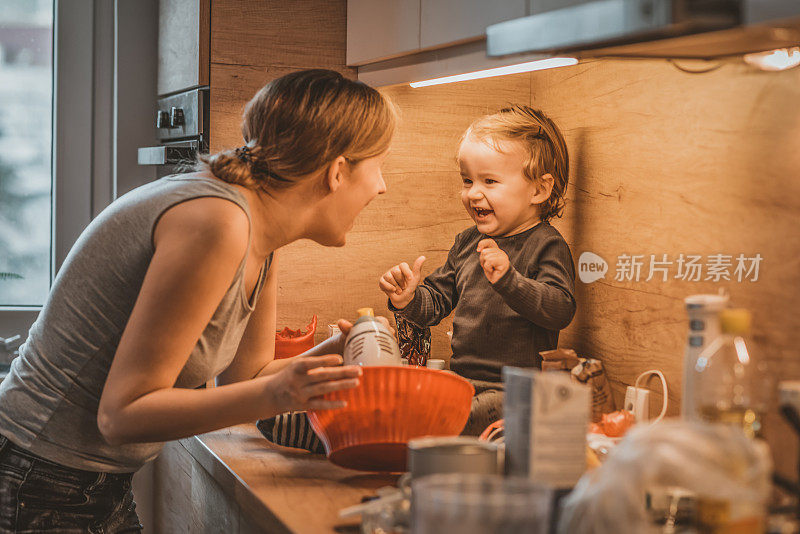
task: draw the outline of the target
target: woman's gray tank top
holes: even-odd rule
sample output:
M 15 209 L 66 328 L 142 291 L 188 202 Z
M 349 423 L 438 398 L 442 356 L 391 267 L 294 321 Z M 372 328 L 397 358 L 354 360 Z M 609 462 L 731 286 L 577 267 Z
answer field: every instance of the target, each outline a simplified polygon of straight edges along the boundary
M 116 200 L 91 222 L 76 242 L 58 273 L 45 304 L 0 389 L 0 433 L 30 452 L 60 464 L 83 470 L 131 473 L 156 456 L 162 447 L 162 443 L 143 443 L 111 446 L 105 442 L 97 426 L 98 405 L 110 366 L 154 252 L 153 233 L 158 220 L 166 210 L 184 201 L 202 197 L 219 197 L 235 203 L 250 217 L 247 201 L 236 188 L 204 172 L 166 177 L 138 188 Z M 174 386 L 191 389 L 200 386 L 226 368 L 233 359 L 269 267 L 271 255 L 263 268 L 252 296 L 245 295 L 244 258 L 231 285 L 199 339 Z

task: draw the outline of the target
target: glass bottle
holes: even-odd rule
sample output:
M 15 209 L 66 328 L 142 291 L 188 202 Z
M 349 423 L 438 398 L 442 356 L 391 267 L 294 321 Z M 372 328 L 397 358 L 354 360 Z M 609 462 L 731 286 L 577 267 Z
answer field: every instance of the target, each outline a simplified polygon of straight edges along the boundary
M 744 309 L 724 309 L 719 313 L 721 334 L 709 344 L 698 357 L 693 374 L 694 401 L 701 420 L 734 425 L 742 428 L 748 437 L 761 437 L 763 415 L 766 410 L 767 392 L 762 390 L 763 384 L 762 370 L 751 351 L 753 344 L 749 339 L 751 324 L 751 313 Z

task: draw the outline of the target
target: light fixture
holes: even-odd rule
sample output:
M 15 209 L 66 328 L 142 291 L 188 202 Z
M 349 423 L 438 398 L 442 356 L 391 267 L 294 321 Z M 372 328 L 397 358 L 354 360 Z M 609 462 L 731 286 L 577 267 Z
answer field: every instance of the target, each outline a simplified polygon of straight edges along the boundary
M 500 67 L 493 68 L 455 75 L 436 78 L 410 83 L 411 87 L 416 88 L 448 83 L 520 73 L 574 65 L 578 63 L 577 58 L 561 57 L 556 57 Z
M 743 56 L 745 62 L 762 70 L 769 71 L 780 71 L 795 67 L 800 65 L 800 47 L 794 47 L 790 48 L 782 48 L 763 52 L 747 54 Z

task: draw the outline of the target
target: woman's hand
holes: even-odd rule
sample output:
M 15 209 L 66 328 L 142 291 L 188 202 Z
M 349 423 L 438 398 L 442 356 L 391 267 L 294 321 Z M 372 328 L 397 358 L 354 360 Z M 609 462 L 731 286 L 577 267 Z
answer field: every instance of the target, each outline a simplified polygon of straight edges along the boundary
M 342 334 L 344 339 L 349 333 L 353 326 L 353 324 L 349 321 L 344 319 L 340 319 L 337 321 L 337 325 Z
M 278 373 L 269 377 L 265 389 L 271 409 L 278 413 L 306 410 L 322 410 L 346 407 L 346 401 L 332 401 L 321 399 L 323 395 L 336 391 L 351 389 L 358 386 L 362 372 L 360 366 L 350 366 L 342 367 L 342 358 L 338 354 L 313 357 L 295 358 L 288 366 Z
M 383 274 L 379 281 L 379 287 L 389 298 L 395 308 L 400 309 L 404 308 L 413 300 L 416 289 L 421 279 L 421 268 L 426 258 L 420 255 L 414 263 L 412 268 L 404 262 L 393 267 Z
M 353 326 L 352 323 L 344 319 L 338 319 L 337 325 L 345 338 L 348 335 Z M 392 326 L 387 318 L 382 316 L 376 316 L 375 319 L 383 324 L 390 332 L 394 336 L 396 332 Z

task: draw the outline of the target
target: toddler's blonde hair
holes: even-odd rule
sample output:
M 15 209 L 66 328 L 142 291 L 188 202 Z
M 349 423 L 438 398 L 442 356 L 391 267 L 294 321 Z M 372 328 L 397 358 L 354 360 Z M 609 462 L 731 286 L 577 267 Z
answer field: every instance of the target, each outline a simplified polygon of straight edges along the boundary
M 527 153 L 523 166 L 523 174 L 530 180 L 537 183 L 545 173 L 553 176 L 553 188 L 550 196 L 540 207 L 539 216 L 543 222 L 563 214 L 569 171 L 568 151 L 563 135 L 555 123 L 540 110 L 524 105 L 513 105 L 493 114 L 482 117 L 474 121 L 464 134 L 461 140 L 471 137 L 490 143 L 492 147 L 499 150 L 496 142 L 502 140 L 516 141 L 522 143 Z

